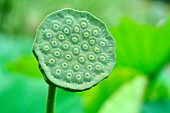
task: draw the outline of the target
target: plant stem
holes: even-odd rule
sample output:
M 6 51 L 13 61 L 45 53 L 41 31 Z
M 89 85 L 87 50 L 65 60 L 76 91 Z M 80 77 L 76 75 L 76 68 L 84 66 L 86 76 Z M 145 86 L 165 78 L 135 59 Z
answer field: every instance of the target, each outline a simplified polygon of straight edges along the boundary
M 56 87 L 52 85 L 49 85 L 48 91 L 47 104 L 46 109 L 46 113 L 55 113 L 55 104 L 56 96 L 55 95 L 56 91 Z

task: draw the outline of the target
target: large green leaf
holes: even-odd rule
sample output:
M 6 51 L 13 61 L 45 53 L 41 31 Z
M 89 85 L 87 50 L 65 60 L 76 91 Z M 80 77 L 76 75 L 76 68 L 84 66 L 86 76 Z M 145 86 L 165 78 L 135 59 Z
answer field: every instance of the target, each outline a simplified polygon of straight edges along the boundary
M 106 79 L 93 88 L 87 91 L 83 92 L 83 99 L 86 113 L 94 113 L 98 112 L 98 111 L 106 99 L 110 96 L 123 84 L 130 80 L 136 75 L 140 75 L 140 73 L 132 68 L 125 67 L 121 67 L 117 66 L 118 67 L 115 67 L 111 75 Z
M 101 108 L 99 112 L 100 113 L 132 113 L 139 113 L 143 97 L 144 91 L 146 86 L 147 80 L 145 77 L 141 76 L 137 76 L 132 80 L 127 83 L 126 83 L 115 92 L 113 93 L 111 97 L 107 99 Z M 103 91 L 104 93 L 104 90 Z
M 156 101 L 154 102 L 145 102 L 140 113 L 170 113 L 170 101 Z
M 156 76 L 156 78 L 152 81 L 150 83 L 147 91 L 147 95 L 146 96 L 149 101 L 154 101 L 165 100 L 163 101 L 168 100 L 170 100 L 170 64 L 167 64 Z
M 154 75 L 158 71 L 164 66 L 166 62 L 170 60 L 170 37 L 169 32 L 170 26 L 170 21 L 169 21 L 163 26 L 158 28 L 158 27 L 151 26 L 147 25 L 142 25 L 135 22 L 127 18 L 123 19 L 120 25 L 116 28 L 111 29 L 111 31 L 115 39 L 117 47 L 117 64 L 119 65 L 130 66 L 135 68 L 143 72 L 147 75 Z
M 42 77 L 42 75 L 39 70 L 38 65 L 38 63 L 33 55 L 32 51 L 32 47 L 33 39 L 32 41 L 30 37 L 23 37 L 21 38 L 20 36 L 16 37 L 12 37 L 1 34 L 0 35 L 0 70 L 0 75 L 2 75 L 2 71 L 8 73 L 14 73 L 18 75 L 22 75 L 21 74 L 33 77 Z
M 27 78 L 19 76 L 0 76 L 0 81 L 1 79 L 0 86 L 0 113 L 45 113 L 46 105 L 47 88 L 47 84 L 43 81 L 45 80 L 39 80 Z M 76 93 L 69 93 L 65 91 L 59 89 L 57 90 L 56 107 L 56 112 L 59 113 L 83 113 L 83 110 L 80 98 Z

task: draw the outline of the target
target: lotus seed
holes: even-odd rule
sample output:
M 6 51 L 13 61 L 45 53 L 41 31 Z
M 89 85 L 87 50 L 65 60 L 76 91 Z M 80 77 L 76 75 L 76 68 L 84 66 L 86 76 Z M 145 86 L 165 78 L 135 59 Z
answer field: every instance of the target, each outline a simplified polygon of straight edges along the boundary
M 66 35 L 70 35 L 71 31 L 71 30 L 68 26 L 64 26 L 63 31 Z
M 61 71 L 62 73 L 61 69 L 58 69 L 57 67 L 56 71 L 56 75 L 61 75 Z
M 79 56 L 78 59 L 79 63 L 83 63 L 81 64 L 85 63 L 85 56 L 83 55 Z
M 82 21 L 81 22 L 81 27 L 86 28 L 88 25 L 86 21 L 84 20 Z
M 52 39 L 50 42 L 51 46 L 53 47 L 57 47 L 58 43 L 59 42 L 55 39 Z
M 96 46 L 96 48 L 95 46 L 93 51 L 97 54 L 101 52 L 101 51 L 100 47 Z
M 78 55 L 80 52 L 80 50 L 78 46 L 74 46 L 76 47 L 73 47 L 72 52 L 76 55 Z
M 90 73 L 88 72 L 86 72 L 85 75 L 86 78 L 89 78 L 90 77 Z
M 69 48 L 69 43 L 68 42 L 64 42 L 62 45 L 62 47 L 64 50 L 68 50 Z
M 69 61 L 72 59 L 72 55 L 70 53 L 66 53 L 65 55 L 65 59 Z
M 49 52 L 50 50 L 50 48 L 48 44 L 44 44 L 42 47 L 42 51 L 45 53 Z
M 96 39 L 94 38 L 90 38 L 88 42 L 90 43 L 88 44 L 92 46 L 95 45 L 96 41 Z
M 84 81 L 89 82 L 92 78 L 91 74 L 88 72 L 87 71 L 84 75 Z
M 79 74 L 77 74 L 76 77 L 79 81 L 81 79 L 81 75 Z
M 55 23 L 53 26 L 54 31 L 55 30 L 59 30 L 59 24 Z
M 91 33 L 87 30 L 85 31 L 84 31 L 82 35 L 83 35 L 84 38 L 89 38 L 90 34 Z
M 100 46 L 105 47 L 106 45 L 106 41 L 102 40 L 104 41 L 100 41 L 99 45 L 100 43 Z
M 91 52 L 88 56 L 88 59 L 91 61 L 95 61 L 96 59 L 95 55 L 92 53 Z
M 78 36 L 77 35 L 73 35 L 71 38 L 71 42 L 75 44 L 76 43 L 78 42 Z
M 102 66 L 100 64 L 96 64 L 95 67 L 95 68 L 97 71 L 101 71 L 102 70 Z
M 50 65 L 54 65 L 56 61 L 55 60 L 54 58 L 50 58 L 48 61 L 48 62 Z
M 86 68 L 88 71 L 92 71 L 93 69 L 93 65 L 92 64 L 88 64 L 87 63 Z
M 67 79 L 71 79 L 73 75 L 71 72 L 67 72 L 66 77 Z
M 60 33 L 58 36 L 58 38 L 60 41 L 64 41 L 65 40 L 65 36 L 64 35 Z
M 73 68 L 74 68 L 75 71 L 79 71 L 80 69 L 80 65 L 78 64 L 74 64 Z
M 52 38 L 52 33 L 51 32 L 47 32 L 46 35 L 47 38 Z
M 75 33 L 79 33 L 80 31 L 80 26 L 79 25 L 75 25 L 73 28 L 73 29 Z
M 59 50 L 55 50 L 53 53 L 54 56 L 58 58 L 61 56 L 61 52 Z
M 83 43 L 82 45 L 82 49 L 86 51 L 89 49 L 89 45 L 87 43 Z
M 106 62 L 106 57 L 104 55 L 100 55 L 99 59 L 102 63 Z
M 67 69 L 68 68 L 68 64 L 65 60 L 64 62 L 62 62 L 61 66 L 62 64 L 62 68 Z
M 67 24 L 70 25 L 73 23 L 72 19 L 71 18 L 67 18 L 66 21 Z
M 95 28 L 92 30 L 92 34 L 95 36 L 97 36 L 99 33 L 99 29 Z

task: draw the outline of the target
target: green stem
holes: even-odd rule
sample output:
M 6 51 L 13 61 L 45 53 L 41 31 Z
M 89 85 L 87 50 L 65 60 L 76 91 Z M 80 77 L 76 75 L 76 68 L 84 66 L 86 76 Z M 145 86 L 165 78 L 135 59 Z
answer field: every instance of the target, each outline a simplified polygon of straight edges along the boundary
M 49 85 L 48 91 L 47 104 L 46 109 L 46 113 L 55 113 L 55 99 L 56 95 L 55 97 L 56 87 L 52 85 Z

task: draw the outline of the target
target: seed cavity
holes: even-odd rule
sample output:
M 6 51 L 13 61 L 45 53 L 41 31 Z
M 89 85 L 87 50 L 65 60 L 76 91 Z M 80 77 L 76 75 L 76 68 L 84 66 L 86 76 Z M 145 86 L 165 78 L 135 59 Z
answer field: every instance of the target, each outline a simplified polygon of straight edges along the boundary
M 87 39 L 88 38 L 90 37 L 90 31 L 89 30 L 85 30 L 82 34 L 83 38 Z
M 93 51 L 97 54 L 101 52 L 101 48 L 99 46 L 95 46 L 93 49 Z
M 83 78 L 81 73 L 75 73 L 75 80 L 76 78 L 75 82 L 79 84 L 82 83 L 82 78 Z
M 87 28 L 88 26 L 88 22 L 86 20 L 82 20 L 81 23 L 80 23 L 82 28 Z
M 88 59 L 91 61 L 95 61 L 96 59 L 96 57 L 94 53 L 90 53 L 89 55 L 88 53 Z
M 79 25 L 75 25 L 74 27 L 73 25 L 73 29 L 74 33 L 80 33 L 80 26 Z
M 79 71 L 80 69 L 80 65 L 77 63 L 76 62 L 73 66 L 73 68 L 75 71 Z
M 105 55 L 100 55 L 99 57 L 99 61 L 103 63 L 106 63 L 107 59 Z
M 102 65 L 98 63 L 96 63 L 95 66 L 95 70 L 98 72 L 102 71 Z
M 94 46 L 96 42 L 96 39 L 95 38 L 91 38 L 89 40 L 88 39 L 89 45 Z
M 76 55 L 78 55 L 80 52 L 79 46 L 75 46 L 72 48 L 72 52 Z
M 72 35 L 74 36 L 71 36 L 71 42 L 75 44 L 78 43 L 79 39 L 80 38 L 76 35 Z
M 61 64 L 62 68 L 64 69 L 68 69 L 69 65 L 67 61 L 63 61 Z
M 78 58 L 78 62 L 82 64 L 84 64 L 86 61 L 85 55 L 80 55 Z
M 52 66 L 52 65 L 56 64 L 56 60 L 53 58 L 49 58 L 48 60 L 48 64 Z
M 88 64 L 87 63 L 86 68 L 88 71 L 92 71 L 93 69 L 93 65 L 92 64 Z
M 48 31 L 47 33 L 46 31 L 46 37 L 48 38 L 52 38 L 53 35 L 52 32 Z
M 57 68 L 56 71 L 56 75 L 61 75 L 62 71 L 61 69 Z
M 89 47 L 88 43 L 82 43 L 81 46 L 82 50 L 86 51 L 89 50 Z
M 66 22 L 68 25 L 72 25 L 73 24 L 73 20 L 71 18 L 67 18 L 66 21 Z
M 54 50 L 53 53 L 54 56 L 58 58 L 61 57 L 61 51 L 59 50 Z
M 84 75 L 84 81 L 86 82 L 90 82 L 92 80 L 92 76 L 90 72 L 85 72 Z
M 54 67 L 56 68 L 53 68 L 52 75 L 53 73 L 54 77 L 60 79 L 62 76 L 62 69 L 58 67 Z
M 50 51 L 50 47 L 49 44 L 43 44 L 41 48 L 42 52 L 46 53 Z
M 67 36 L 71 34 L 71 28 L 67 26 L 64 26 L 63 29 L 63 31 Z
M 60 29 L 60 27 L 58 23 L 54 23 L 53 25 L 53 29 L 56 31 Z
M 68 42 L 64 42 L 62 45 L 62 49 L 64 50 L 68 50 L 70 48 L 70 44 Z
M 56 39 L 52 39 L 50 42 L 51 46 L 53 47 L 57 47 L 58 45 L 58 41 Z
M 73 73 L 71 71 L 67 71 L 69 72 L 66 72 L 66 80 L 69 82 L 71 82 L 72 76 L 73 78 Z
M 71 53 L 66 53 L 64 56 L 65 60 L 69 60 L 68 61 L 72 60 L 72 56 Z
M 106 41 L 105 40 L 101 40 L 99 43 L 99 44 L 101 47 L 105 47 L 106 45 Z
M 81 74 L 77 74 L 76 77 L 79 81 L 82 77 Z
M 66 38 L 64 34 L 62 33 L 58 33 L 57 35 L 57 39 L 61 41 L 64 41 Z
M 94 36 L 98 36 L 99 34 L 99 29 L 98 28 L 94 28 L 92 29 L 92 33 Z

